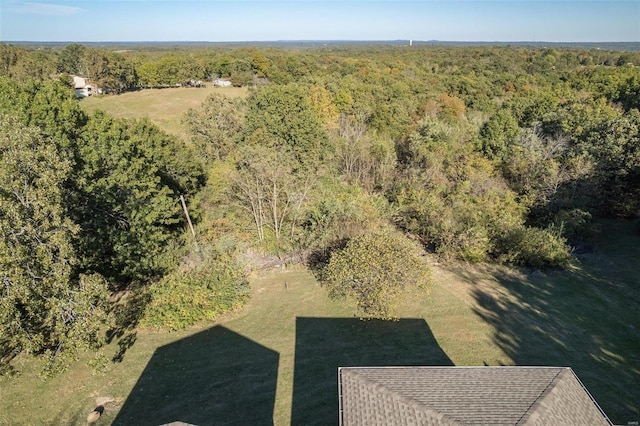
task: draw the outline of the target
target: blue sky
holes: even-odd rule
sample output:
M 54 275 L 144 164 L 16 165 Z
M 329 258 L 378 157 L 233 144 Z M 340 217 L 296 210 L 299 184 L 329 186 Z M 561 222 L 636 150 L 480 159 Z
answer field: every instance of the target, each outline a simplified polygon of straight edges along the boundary
M 306 0 L 277 1 L 267 0 L 202 0 L 198 1 L 184 0 L 87 0 L 83 1 L 45 0 L 29 2 L 10 0 L 0 0 L 0 41 L 260 41 L 283 40 L 394 40 L 399 39 L 465 41 L 548 41 L 582 42 L 640 41 L 640 0 L 567 1 L 483 0 L 411 0 L 348 0 L 328 1 Z

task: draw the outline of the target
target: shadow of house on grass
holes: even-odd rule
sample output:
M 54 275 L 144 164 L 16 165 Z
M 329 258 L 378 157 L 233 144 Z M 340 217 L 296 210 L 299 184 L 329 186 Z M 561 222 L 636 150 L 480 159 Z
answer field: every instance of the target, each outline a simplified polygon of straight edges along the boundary
M 452 362 L 438 344 L 424 319 L 401 319 L 397 321 L 361 320 L 354 318 L 314 318 L 298 317 L 296 321 L 296 334 L 294 380 L 291 425 L 325 425 L 338 423 L 338 394 L 337 381 L 338 367 L 367 366 L 453 366 Z
M 115 420 L 113 425 L 158 425 L 178 421 L 199 425 L 272 425 L 279 359 L 279 354 L 222 326 L 215 327 L 159 348 L 155 352 Z

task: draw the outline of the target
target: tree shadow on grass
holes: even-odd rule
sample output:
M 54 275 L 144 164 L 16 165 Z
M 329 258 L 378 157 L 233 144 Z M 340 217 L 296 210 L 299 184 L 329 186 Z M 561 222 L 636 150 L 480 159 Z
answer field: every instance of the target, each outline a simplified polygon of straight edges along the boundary
M 480 283 L 487 275 L 472 269 L 454 271 L 474 284 L 472 293 L 477 303 L 475 313 L 494 328 L 493 341 L 518 365 L 570 366 L 614 423 L 625 424 L 640 420 L 640 304 L 640 277 L 633 271 L 640 257 L 640 243 L 617 254 L 605 251 L 593 256 L 581 259 L 579 269 L 553 272 L 502 270 L 493 274 L 500 284 L 491 287 Z
M 114 304 L 111 312 L 115 319 L 114 324 L 106 333 L 106 343 L 109 344 L 116 339 L 118 344 L 118 349 L 112 358 L 112 362 L 122 362 L 126 351 L 133 346 L 137 339 L 137 334 L 136 330 L 143 315 L 146 307 L 150 303 L 151 299 L 149 294 L 143 290 L 139 290 L 124 294 L 119 300 L 113 300 Z
M 272 425 L 279 357 L 278 353 L 221 326 L 215 327 L 157 349 L 114 421 L 113 425 L 158 425 L 178 421 L 199 425 Z
M 323 425 L 336 424 L 338 419 L 337 367 L 358 366 L 405 366 L 422 365 L 453 366 L 452 362 L 438 344 L 424 319 L 401 319 L 397 321 L 361 320 L 354 318 L 312 318 L 298 317 L 296 323 L 295 365 L 291 425 Z

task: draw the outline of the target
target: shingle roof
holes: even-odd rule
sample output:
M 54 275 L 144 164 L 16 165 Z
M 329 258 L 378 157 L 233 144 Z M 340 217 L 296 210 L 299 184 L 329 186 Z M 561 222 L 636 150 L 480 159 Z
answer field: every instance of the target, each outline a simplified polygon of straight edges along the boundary
M 546 425 L 550 424 L 577 425 L 607 425 L 611 424 L 571 369 L 567 367 L 369 367 L 339 368 L 340 417 L 341 425 L 517 425 Z

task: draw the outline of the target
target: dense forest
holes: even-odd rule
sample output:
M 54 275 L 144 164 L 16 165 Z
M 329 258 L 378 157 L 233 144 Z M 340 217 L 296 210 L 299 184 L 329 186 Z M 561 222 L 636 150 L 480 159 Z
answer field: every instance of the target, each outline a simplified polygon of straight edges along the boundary
M 640 213 L 640 52 L 493 46 L 452 47 L 414 46 L 330 46 L 299 50 L 251 47 L 112 50 L 74 44 L 46 50 L 0 44 L 0 371 L 11 372 L 11 359 L 24 352 L 48 359 L 46 374 L 64 368 L 79 350 L 94 349 L 116 338 L 126 347 L 128 333 L 140 325 L 176 330 L 241 306 L 249 295 L 245 275 L 252 255 L 270 255 L 284 261 L 306 262 L 337 296 L 355 296 L 363 313 L 385 318 L 393 316 L 387 303 L 400 283 L 426 280 L 419 252 L 425 250 L 447 261 L 494 262 L 532 268 L 564 268 L 571 264 L 574 253 L 591 249 L 599 217 L 638 219 Z M 166 88 L 219 78 L 250 88 L 246 99 L 232 99 L 217 93 L 182 117 L 192 137 L 186 141 L 165 133 L 148 120 L 115 119 L 102 112 L 86 115 L 75 96 L 71 75 L 84 76 L 111 95 L 146 88 Z M 183 195 L 195 227 L 195 243 L 179 198 Z

